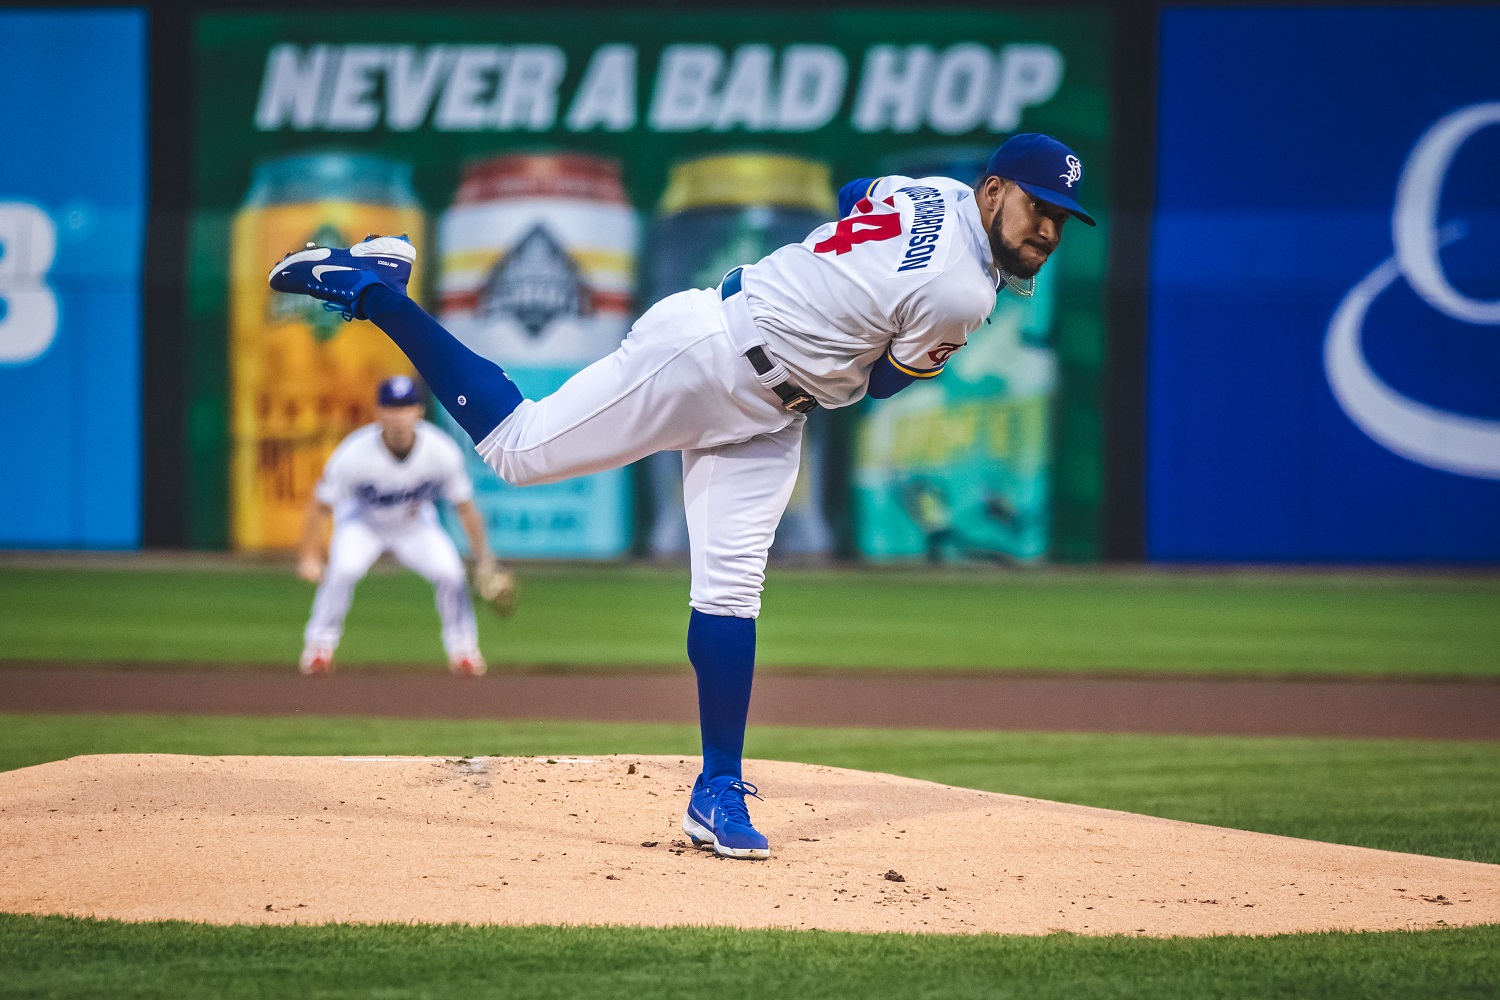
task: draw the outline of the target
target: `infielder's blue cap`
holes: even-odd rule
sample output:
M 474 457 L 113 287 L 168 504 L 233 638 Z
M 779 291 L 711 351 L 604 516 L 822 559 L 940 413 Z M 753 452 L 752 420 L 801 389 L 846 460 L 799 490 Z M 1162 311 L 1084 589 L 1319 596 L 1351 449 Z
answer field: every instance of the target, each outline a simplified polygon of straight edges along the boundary
M 1076 200 L 1082 176 L 1081 162 L 1071 149 L 1050 136 L 1038 133 L 1015 134 L 999 147 L 989 159 L 984 176 L 997 176 L 1013 181 L 1033 197 L 1062 208 L 1089 226 L 1097 224 Z
M 421 388 L 414 379 L 405 375 L 396 375 L 383 380 L 379 385 L 377 393 L 378 404 L 382 407 L 421 405 L 425 403 Z

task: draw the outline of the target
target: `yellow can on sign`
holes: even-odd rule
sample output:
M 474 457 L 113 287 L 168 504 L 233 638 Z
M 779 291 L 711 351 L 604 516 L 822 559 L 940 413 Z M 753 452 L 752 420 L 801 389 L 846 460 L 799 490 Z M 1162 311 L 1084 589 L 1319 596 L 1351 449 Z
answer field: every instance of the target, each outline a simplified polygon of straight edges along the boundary
M 335 154 L 285 156 L 258 165 L 246 201 L 233 221 L 230 301 L 231 469 L 231 543 L 239 551 L 295 548 L 300 537 L 305 510 L 326 458 L 347 433 L 373 420 L 377 383 L 393 374 L 414 374 L 408 360 L 382 332 L 366 321 L 347 322 L 311 298 L 271 292 L 266 281 L 272 266 L 287 252 L 313 244 L 346 247 L 373 233 L 423 235 L 424 217 L 410 184 L 411 166 L 376 156 Z M 413 272 L 411 291 L 420 288 L 420 272 Z

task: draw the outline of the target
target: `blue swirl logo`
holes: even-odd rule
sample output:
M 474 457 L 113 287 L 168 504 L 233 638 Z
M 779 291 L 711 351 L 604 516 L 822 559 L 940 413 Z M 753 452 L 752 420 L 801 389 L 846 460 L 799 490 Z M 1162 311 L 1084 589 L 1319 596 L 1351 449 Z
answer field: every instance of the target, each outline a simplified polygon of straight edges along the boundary
M 1386 383 L 1373 371 L 1363 353 L 1362 332 L 1367 313 L 1376 299 L 1400 278 L 1428 305 L 1456 321 L 1483 326 L 1500 325 L 1500 300 L 1479 300 L 1465 295 L 1453 286 L 1443 269 L 1439 250 L 1465 236 L 1461 223 L 1439 227 L 1437 218 L 1442 189 L 1452 162 L 1468 139 L 1486 127 L 1500 125 L 1500 101 L 1463 106 L 1436 122 L 1419 138 L 1408 157 L 1398 182 L 1392 218 L 1393 254 L 1350 289 L 1331 318 L 1324 345 L 1324 366 L 1330 387 L 1341 408 L 1365 434 L 1395 454 L 1428 467 L 1474 478 L 1500 479 L 1500 421 L 1479 418 L 1443 410 L 1405 396 Z

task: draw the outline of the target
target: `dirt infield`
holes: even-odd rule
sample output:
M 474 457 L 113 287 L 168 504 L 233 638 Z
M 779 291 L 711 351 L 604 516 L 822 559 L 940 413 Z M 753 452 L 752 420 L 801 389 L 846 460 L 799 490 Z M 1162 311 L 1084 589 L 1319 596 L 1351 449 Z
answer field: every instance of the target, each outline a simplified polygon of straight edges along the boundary
M 914 674 L 838 674 L 799 676 L 769 673 L 757 678 L 750 717 L 754 724 L 1004 730 L 1500 740 L 1500 684 L 1475 682 L 1245 680 L 1241 679 L 966 676 Z M 531 719 L 692 723 L 698 718 L 692 674 L 494 674 L 475 682 L 459 681 L 440 673 L 349 673 L 309 680 L 289 671 L 44 669 L 15 666 L 0 670 L 0 710 L 22 712 L 143 712 L 266 715 L 356 715 L 410 718 Z
M 1318 843 L 956 788 L 887 775 L 787 763 L 748 762 L 767 799 L 754 809 L 775 850 L 769 862 L 724 861 L 688 846 L 677 825 L 697 759 L 622 756 L 592 759 L 292 758 L 116 755 L 81 757 L 0 774 L 0 911 L 229 923 L 367 921 L 740 926 L 876 931 L 1193 935 L 1435 927 L 1500 921 L 1500 866 Z

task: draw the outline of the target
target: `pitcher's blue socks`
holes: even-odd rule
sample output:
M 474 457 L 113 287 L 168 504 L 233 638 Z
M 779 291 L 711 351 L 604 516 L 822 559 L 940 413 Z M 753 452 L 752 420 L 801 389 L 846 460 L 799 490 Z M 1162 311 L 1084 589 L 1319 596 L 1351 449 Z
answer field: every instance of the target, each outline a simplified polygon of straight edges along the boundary
M 477 444 L 490 434 L 523 400 L 520 391 L 499 366 L 471 351 L 413 301 L 382 283 L 368 288 L 358 302 L 365 316 L 391 338 L 410 360 L 436 398 Z
M 697 676 L 699 708 L 704 761 L 703 774 L 705 781 L 721 776 L 742 777 L 741 764 L 754 667 L 756 623 L 754 619 L 706 614 L 694 609 L 691 614 L 688 635 L 688 654 Z

